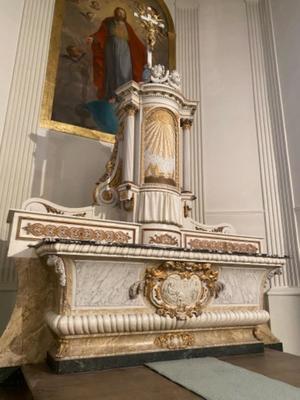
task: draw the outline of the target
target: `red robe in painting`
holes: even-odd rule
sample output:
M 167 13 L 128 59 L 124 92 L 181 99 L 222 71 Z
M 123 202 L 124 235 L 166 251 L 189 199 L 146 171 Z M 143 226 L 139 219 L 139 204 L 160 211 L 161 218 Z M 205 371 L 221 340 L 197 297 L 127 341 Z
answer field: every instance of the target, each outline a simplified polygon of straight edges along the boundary
M 114 17 L 107 17 L 102 23 L 98 31 L 93 36 L 94 40 L 92 44 L 93 60 L 93 65 L 94 83 L 98 90 L 98 98 L 102 99 L 105 95 L 105 48 L 108 32 L 108 24 Z M 132 67 L 132 72 L 133 80 L 138 82 L 142 80 L 142 75 L 144 67 L 146 63 L 146 49 L 144 45 L 137 36 L 131 26 L 126 22 L 125 22 L 128 34 L 128 43 L 130 51 Z

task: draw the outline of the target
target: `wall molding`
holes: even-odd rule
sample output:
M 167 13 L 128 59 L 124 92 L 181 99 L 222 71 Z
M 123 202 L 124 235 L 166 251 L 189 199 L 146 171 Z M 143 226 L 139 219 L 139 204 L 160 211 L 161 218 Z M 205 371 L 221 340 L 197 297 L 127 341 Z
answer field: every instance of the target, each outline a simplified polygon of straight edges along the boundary
M 192 127 L 192 134 L 190 143 L 191 165 L 191 182 L 192 190 L 197 198 L 193 206 L 192 217 L 197 221 L 204 223 L 204 214 L 203 163 L 203 158 L 201 106 L 201 68 L 199 60 L 201 56 L 200 41 L 200 30 L 199 26 L 200 16 L 199 1 L 195 0 L 187 0 L 189 1 L 176 2 L 175 17 L 177 44 L 176 52 L 177 56 L 176 68 L 180 71 L 182 78 L 182 86 L 184 95 L 189 99 L 200 101 L 196 110 Z M 198 60 L 198 62 L 192 62 L 189 60 Z
M 300 288 L 296 287 L 287 287 L 281 286 L 283 287 L 279 287 L 273 288 L 267 293 L 269 297 L 270 296 L 299 296 L 300 298 Z
M 273 137 L 272 135 L 270 109 L 267 88 L 267 83 L 266 70 L 264 56 L 264 50 L 263 37 L 259 1 L 245 0 L 246 12 L 248 27 L 249 46 L 250 52 L 250 60 L 252 73 L 253 91 L 253 98 L 255 111 L 256 127 L 260 165 L 262 189 L 262 195 L 265 214 L 266 244 L 268 253 L 283 254 L 283 233 L 281 217 L 281 211 L 279 201 L 279 194 L 278 179 L 276 173 L 276 165 L 275 161 Z
M 260 0 L 259 7 L 261 22 L 263 27 L 262 33 L 267 81 L 268 96 L 270 107 L 271 124 L 274 142 L 274 150 L 276 162 L 277 174 L 279 189 L 279 203 L 281 206 L 284 251 L 289 257 L 287 264 L 285 276 L 287 285 L 292 286 L 300 286 L 300 263 L 299 240 L 292 185 L 291 173 L 283 106 L 282 99 L 279 70 L 276 49 L 276 45 L 271 7 L 270 0 Z
M 266 211 L 262 210 L 206 210 L 205 213 L 207 215 L 264 215 Z
M 0 292 L 17 292 L 17 284 L 12 282 L 13 283 L 9 282 L 11 283 L 0 283 Z
M 265 211 L 266 241 L 268 253 L 285 254 L 290 257 L 287 261 L 287 267 L 279 278 L 273 280 L 272 284 L 276 286 L 296 286 L 300 285 L 299 268 L 299 260 L 298 237 L 294 208 L 286 135 L 282 103 L 272 18 L 269 0 L 245 0 L 245 4 L 248 26 L 249 43 L 253 83 L 253 94 L 256 118 L 258 146 L 261 169 L 262 194 Z
M 12 260 L 7 258 L 9 227 L 6 221 L 9 208 L 20 208 L 24 200 L 32 196 L 31 195 L 34 161 L 34 155 L 35 143 L 30 139 L 30 134 L 37 132 L 39 120 L 40 107 L 46 69 L 48 49 L 54 5 L 54 0 L 45 0 L 41 1 L 31 0 L 26 0 L 20 27 L 13 76 L 11 84 L 0 150 L 0 175 L 1 187 L 0 200 L 1 204 L 0 217 L 0 283 L 4 285 L 16 284 L 16 275 Z

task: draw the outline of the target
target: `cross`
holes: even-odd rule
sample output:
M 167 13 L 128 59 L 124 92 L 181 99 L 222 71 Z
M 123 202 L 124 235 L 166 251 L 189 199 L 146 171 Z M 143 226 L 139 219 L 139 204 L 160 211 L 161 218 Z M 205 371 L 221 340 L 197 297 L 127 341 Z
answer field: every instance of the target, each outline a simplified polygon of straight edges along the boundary
M 152 68 L 152 55 L 155 43 L 156 43 L 156 39 L 159 33 L 162 33 L 165 26 L 162 19 L 159 16 L 154 9 L 149 6 L 141 6 L 138 8 L 138 12 L 134 12 L 134 16 L 140 20 L 141 25 L 147 32 L 147 62 L 148 68 Z

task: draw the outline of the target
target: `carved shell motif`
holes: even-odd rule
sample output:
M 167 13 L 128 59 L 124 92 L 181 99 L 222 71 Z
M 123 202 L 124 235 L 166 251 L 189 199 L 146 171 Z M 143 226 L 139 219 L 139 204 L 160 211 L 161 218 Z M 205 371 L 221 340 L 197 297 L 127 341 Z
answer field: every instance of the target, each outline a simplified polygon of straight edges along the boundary
M 144 145 L 144 169 L 145 183 L 161 183 L 176 186 L 176 162 L 177 140 L 177 123 L 175 115 L 167 109 L 160 108 L 156 108 L 148 114 L 145 120 Z
M 175 145 L 174 120 L 171 114 L 166 110 L 159 109 L 154 111 L 147 119 L 147 124 L 145 140 L 145 149 L 152 153 L 161 157 L 165 159 L 172 159 L 175 155 Z

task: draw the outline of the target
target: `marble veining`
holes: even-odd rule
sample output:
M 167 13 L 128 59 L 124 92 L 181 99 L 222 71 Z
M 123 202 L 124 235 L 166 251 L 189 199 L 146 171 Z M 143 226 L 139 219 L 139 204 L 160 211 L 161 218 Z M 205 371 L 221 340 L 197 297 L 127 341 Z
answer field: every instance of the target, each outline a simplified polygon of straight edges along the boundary
M 132 284 L 140 279 L 141 273 L 144 269 L 144 264 L 140 263 L 128 262 L 100 261 L 75 261 L 75 272 L 76 280 L 74 298 L 75 307 L 93 308 L 94 307 L 119 307 L 144 306 L 143 296 L 139 295 L 136 299 L 129 299 L 129 289 Z
M 220 294 L 218 298 L 214 300 L 213 304 L 245 304 L 258 305 L 260 302 L 260 289 L 265 270 L 257 269 L 250 269 L 246 270 L 241 268 L 231 268 L 223 267 L 220 271 L 220 276 L 219 280 L 225 284 L 225 288 Z

